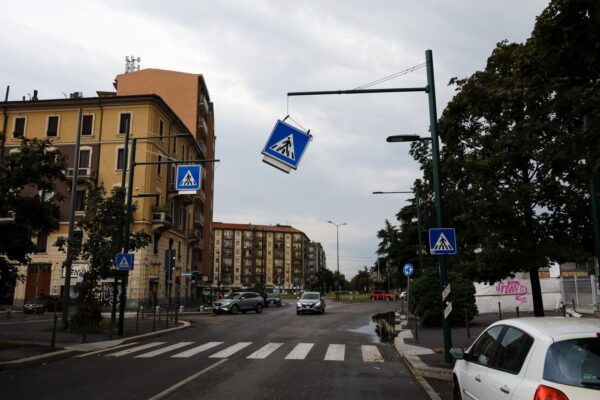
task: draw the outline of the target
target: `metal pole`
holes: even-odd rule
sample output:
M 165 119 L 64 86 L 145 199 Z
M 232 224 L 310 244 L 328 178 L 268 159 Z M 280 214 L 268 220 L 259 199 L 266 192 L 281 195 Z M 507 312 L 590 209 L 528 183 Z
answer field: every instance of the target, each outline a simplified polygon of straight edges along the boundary
M 436 224 L 438 228 L 443 227 L 442 200 L 442 195 L 440 178 L 439 153 L 439 142 L 437 130 L 437 117 L 435 87 L 432 53 L 431 49 L 425 52 L 426 57 L 427 83 L 429 103 L 430 125 L 432 148 L 432 160 L 433 180 L 435 196 Z M 449 363 L 453 360 L 449 351 L 452 346 L 451 329 L 448 319 L 444 317 L 443 322 L 444 350 L 445 361 Z M 448 274 L 444 255 L 438 256 L 441 291 L 445 286 L 449 284 Z
M 415 187 L 416 199 L 417 224 L 418 238 L 418 242 L 419 270 L 421 274 L 423 273 L 422 250 L 423 246 L 422 245 L 422 239 L 420 213 L 420 187 L 421 181 L 417 178 Z
M 76 136 L 75 159 L 73 172 L 71 190 L 69 224 L 67 253 L 65 263 L 65 277 L 62 302 L 63 306 L 62 313 L 62 322 L 65 329 L 69 327 L 69 323 L 70 289 L 70 284 L 72 263 L 74 255 L 71 243 L 73 239 L 73 234 L 75 222 L 74 220 L 75 214 L 75 205 L 77 197 L 77 187 L 78 173 L 80 162 L 80 152 L 82 109 L 80 107 L 79 112 Z
M 595 254 L 595 270 L 596 276 L 600 276 L 599 266 L 600 262 L 600 208 L 598 200 L 598 194 L 600 190 L 600 183 L 598 178 L 592 169 L 592 176 L 590 185 L 590 189 L 592 220 L 593 235 Z M 589 128 L 589 116 L 585 115 L 583 120 L 584 130 L 586 132 Z
M 465 314 L 466 332 L 467 338 L 469 338 L 471 337 L 470 334 L 469 319 L 468 310 L 469 309 L 465 308 Z
M 131 228 L 132 212 L 132 196 L 134 180 L 135 156 L 136 153 L 137 139 L 133 137 L 132 142 L 131 157 L 129 161 L 129 176 L 127 190 L 126 213 L 125 225 L 123 239 L 123 252 L 125 253 L 129 251 L 129 237 Z M 121 283 L 118 329 L 118 335 L 123 337 L 124 327 L 124 317 L 126 298 L 126 293 L 128 281 L 128 271 L 123 271 Z
M 336 292 L 336 298 L 339 302 L 340 296 L 340 292 L 339 294 L 340 288 L 340 282 L 339 261 L 339 227 L 340 226 L 336 225 L 336 245 L 337 265 L 337 278 L 336 287 L 337 285 Z

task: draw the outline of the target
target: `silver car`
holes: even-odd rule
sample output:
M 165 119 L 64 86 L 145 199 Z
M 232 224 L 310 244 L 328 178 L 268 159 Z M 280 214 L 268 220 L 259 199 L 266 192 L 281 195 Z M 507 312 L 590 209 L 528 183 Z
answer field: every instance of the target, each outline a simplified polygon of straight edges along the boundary
M 265 306 L 265 302 L 262 296 L 254 292 L 236 292 L 226 295 L 223 299 L 215 300 L 213 303 L 212 310 L 214 314 L 226 313 L 230 313 L 234 315 L 240 312 L 245 313 L 248 311 L 254 311 L 257 313 L 261 313 Z
M 324 314 L 326 306 L 325 300 L 319 292 L 306 292 L 298 299 L 297 306 L 297 316 L 305 313 L 313 313 Z

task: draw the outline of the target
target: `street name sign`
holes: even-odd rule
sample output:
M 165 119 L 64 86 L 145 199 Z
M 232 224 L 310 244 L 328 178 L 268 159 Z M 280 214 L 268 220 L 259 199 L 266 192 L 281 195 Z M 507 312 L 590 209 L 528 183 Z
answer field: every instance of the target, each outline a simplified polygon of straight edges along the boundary
M 135 256 L 131 253 L 118 253 L 116 259 L 116 270 L 119 271 L 128 271 L 133 269 L 133 256 Z
M 414 268 L 412 264 L 408 263 L 406 264 L 405 264 L 403 268 L 403 272 L 406 277 L 411 277 L 414 272 Z
M 429 230 L 429 238 L 430 254 L 434 255 L 455 254 L 457 253 L 456 241 L 456 237 L 454 228 L 433 228 Z
M 189 272 L 185 271 L 181 273 L 182 277 L 190 277 L 192 276 L 192 272 Z
M 201 177 L 201 165 L 177 165 L 176 184 L 176 190 L 181 194 L 194 194 L 200 189 Z
M 311 139 L 311 135 L 284 122 L 278 119 L 273 130 L 262 151 L 264 156 L 263 161 L 268 164 L 287 173 L 292 169 L 297 169 L 301 159 Z

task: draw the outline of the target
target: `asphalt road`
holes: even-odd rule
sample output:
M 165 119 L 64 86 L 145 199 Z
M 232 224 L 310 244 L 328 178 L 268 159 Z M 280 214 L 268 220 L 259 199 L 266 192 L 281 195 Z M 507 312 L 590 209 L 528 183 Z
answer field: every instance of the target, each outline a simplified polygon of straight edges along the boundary
M 374 313 L 392 311 L 396 303 L 382 302 L 355 304 L 337 304 L 330 301 L 325 315 L 296 315 L 294 302 L 288 301 L 280 308 L 270 308 L 259 314 L 251 313 L 236 315 L 202 315 L 182 317 L 192 323 L 192 327 L 170 334 L 96 354 L 72 358 L 25 369 L 0 373 L 1 398 L 10 399 L 200 399 L 341 399 L 346 400 L 429 399 L 416 381 L 415 381 L 392 345 L 379 342 L 369 317 Z

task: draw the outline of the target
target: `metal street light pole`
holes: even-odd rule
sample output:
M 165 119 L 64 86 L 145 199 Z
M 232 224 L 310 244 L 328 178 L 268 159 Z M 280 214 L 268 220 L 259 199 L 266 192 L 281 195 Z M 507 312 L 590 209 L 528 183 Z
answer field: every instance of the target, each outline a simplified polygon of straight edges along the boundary
M 339 300 L 340 296 L 340 281 L 339 260 L 339 226 L 343 226 L 348 224 L 346 223 L 337 224 L 331 221 L 326 221 L 336 226 L 336 240 L 337 268 L 336 289 L 336 300 Z

